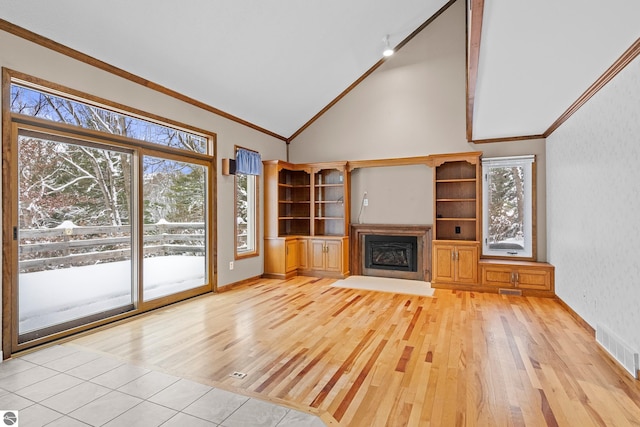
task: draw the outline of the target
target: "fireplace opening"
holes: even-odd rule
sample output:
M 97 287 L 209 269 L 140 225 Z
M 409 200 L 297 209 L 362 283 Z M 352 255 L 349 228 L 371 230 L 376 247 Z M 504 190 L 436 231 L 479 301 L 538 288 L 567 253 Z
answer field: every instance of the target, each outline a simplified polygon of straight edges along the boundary
M 385 270 L 391 270 L 413 272 L 417 272 L 417 236 L 372 235 L 364 235 L 365 251 L 365 268 Z

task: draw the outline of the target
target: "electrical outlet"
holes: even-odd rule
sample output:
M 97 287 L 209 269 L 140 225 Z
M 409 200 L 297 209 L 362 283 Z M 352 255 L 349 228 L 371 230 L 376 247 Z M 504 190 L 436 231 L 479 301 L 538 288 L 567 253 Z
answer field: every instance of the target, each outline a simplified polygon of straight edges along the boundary
M 235 262 L 231 261 L 229 263 L 229 270 L 233 270 L 234 268 L 234 263 Z
M 368 198 L 364 198 L 366 199 L 363 199 L 363 206 L 367 206 L 369 205 Z

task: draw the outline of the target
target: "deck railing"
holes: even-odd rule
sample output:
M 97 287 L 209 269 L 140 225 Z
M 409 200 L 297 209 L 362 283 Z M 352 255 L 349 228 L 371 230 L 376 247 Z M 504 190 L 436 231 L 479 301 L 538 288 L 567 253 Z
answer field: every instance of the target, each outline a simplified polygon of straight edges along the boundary
M 19 267 L 21 272 L 29 272 L 125 260 L 131 259 L 132 235 L 130 226 L 76 226 L 68 220 L 58 227 L 45 229 L 21 229 L 18 234 L 20 242 L 19 251 Z M 203 256 L 205 252 L 205 223 L 172 223 L 162 220 L 157 223 L 144 225 L 144 257 L 175 255 L 188 255 Z

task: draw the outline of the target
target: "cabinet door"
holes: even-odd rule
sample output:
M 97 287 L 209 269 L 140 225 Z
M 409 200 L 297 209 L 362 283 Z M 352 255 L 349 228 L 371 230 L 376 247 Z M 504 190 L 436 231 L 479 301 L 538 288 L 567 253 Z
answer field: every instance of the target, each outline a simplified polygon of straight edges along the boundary
M 461 283 L 474 284 L 478 284 L 478 250 L 477 246 L 456 246 L 455 248 L 456 256 L 455 254 L 456 264 L 456 275 L 455 280 Z
M 299 239 L 301 240 L 297 240 L 298 244 L 298 262 L 299 268 L 303 269 L 307 269 L 308 267 L 308 261 L 307 240 L 305 239 Z
M 514 274 L 513 270 L 509 267 L 501 266 L 481 266 L 481 281 L 483 286 L 490 286 L 500 288 L 509 288 L 514 286 L 513 282 Z
M 453 282 L 455 277 L 455 265 L 454 254 L 455 246 L 450 245 L 433 244 L 433 281 L 438 282 Z
M 298 268 L 299 263 L 298 248 L 298 242 L 297 238 L 292 240 L 287 240 L 285 246 L 285 269 L 287 273 Z
M 342 268 L 342 241 L 337 241 L 329 240 L 325 242 L 325 270 L 332 272 L 341 272 Z
M 551 274 L 550 270 L 541 268 L 537 269 L 531 268 L 521 268 L 517 270 L 517 287 L 524 289 L 547 290 L 551 290 Z
M 321 270 L 325 269 L 325 252 L 324 254 L 325 241 L 323 240 L 315 239 L 310 241 L 310 245 L 309 249 L 310 253 L 309 260 L 310 265 L 309 266 L 310 269 Z

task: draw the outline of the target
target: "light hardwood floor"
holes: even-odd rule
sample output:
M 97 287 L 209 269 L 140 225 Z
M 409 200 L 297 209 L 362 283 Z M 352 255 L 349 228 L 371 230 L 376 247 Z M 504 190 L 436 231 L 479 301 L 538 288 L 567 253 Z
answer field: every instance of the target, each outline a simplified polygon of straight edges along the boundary
M 329 425 L 354 426 L 508 426 L 615 426 L 640 425 L 640 381 L 635 381 L 605 355 L 589 334 L 553 299 L 436 290 L 433 298 L 333 288 L 330 279 L 298 277 L 286 281 L 262 280 L 224 293 L 199 297 L 75 339 L 70 343 L 222 388 L 316 413 Z M 246 372 L 247 377 L 239 381 L 228 376 L 233 371 Z

